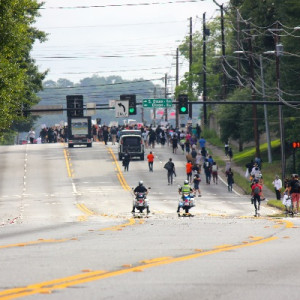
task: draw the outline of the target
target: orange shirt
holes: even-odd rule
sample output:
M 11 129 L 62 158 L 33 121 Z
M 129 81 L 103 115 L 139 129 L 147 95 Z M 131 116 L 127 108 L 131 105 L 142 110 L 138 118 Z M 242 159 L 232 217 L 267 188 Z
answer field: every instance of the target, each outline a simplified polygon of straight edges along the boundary
M 154 160 L 154 155 L 152 154 L 148 154 L 147 156 L 148 162 L 153 162 Z
M 186 166 L 186 172 L 187 174 L 192 173 L 192 163 L 187 163 Z

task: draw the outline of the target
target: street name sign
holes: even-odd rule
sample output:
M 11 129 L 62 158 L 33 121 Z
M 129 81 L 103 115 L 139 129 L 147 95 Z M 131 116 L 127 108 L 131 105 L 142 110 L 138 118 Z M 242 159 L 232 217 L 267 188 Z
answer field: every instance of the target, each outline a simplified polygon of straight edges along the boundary
M 172 99 L 162 99 L 154 98 L 152 99 L 143 99 L 143 107 L 148 107 L 153 108 L 151 107 L 157 108 L 161 108 L 172 107 Z

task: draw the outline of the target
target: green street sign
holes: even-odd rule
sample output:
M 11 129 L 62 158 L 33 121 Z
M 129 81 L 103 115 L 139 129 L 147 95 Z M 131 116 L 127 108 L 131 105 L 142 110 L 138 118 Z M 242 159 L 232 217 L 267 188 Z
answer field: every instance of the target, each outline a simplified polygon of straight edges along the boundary
M 172 99 L 143 99 L 143 107 L 146 108 L 161 108 L 172 107 Z

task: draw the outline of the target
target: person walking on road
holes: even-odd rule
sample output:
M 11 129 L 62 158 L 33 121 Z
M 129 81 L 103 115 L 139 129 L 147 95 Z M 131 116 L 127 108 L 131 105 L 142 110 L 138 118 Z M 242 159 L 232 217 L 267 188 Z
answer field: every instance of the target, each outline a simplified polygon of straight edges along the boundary
M 124 155 L 123 160 L 124 171 L 128 171 L 127 172 L 129 171 L 130 155 L 128 152 L 128 151 L 127 149 Z
M 169 160 L 164 166 L 164 167 L 167 171 L 168 185 L 172 185 L 173 183 L 173 175 L 177 176 L 176 175 L 175 170 L 175 166 L 173 162 L 172 163 L 172 158 L 169 158 Z
M 206 141 L 202 136 L 199 141 L 199 144 L 201 149 L 205 148 L 206 142 Z
M 176 133 L 174 133 L 171 139 L 172 145 L 172 149 L 174 154 L 176 154 L 176 153 L 178 146 L 178 138 Z
M 275 179 L 272 183 L 274 187 L 276 195 L 276 199 L 279 200 L 281 199 L 281 192 L 282 186 L 282 182 L 278 175 L 277 176 L 276 174 Z
M 148 164 L 150 173 L 151 172 L 153 172 L 153 168 L 154 156 L 151 150 L 150 152 L 147 156 Z
M 201 193 L 199 185 L 200 185 L 201 180 L 200 175 L 200 171 L 198 170 L 199 171 L 195 174 L 193 179 L 194 187 L 193 191 L 196 197 L 197 191 L 198 193 L 198 197 L 201 197 Z
M 115 126 L 113 126 L 110 131 L 112 141 L 112 145 L 115 145 L 117 138 L 117 130 Z
M 227 181 L 228 187 L 228 191 L 231 192 L 232 192 L 233 187 L 232 186 L 234 182 L 234 175 L 230 167 L 226 172 Z
M 30 140 L 30 144 L 33 144 L 34 142 L 35 136 L 35 132 L 32 127 L 28 134 L 29 140 Z
M 193 165 L 190 160 L 186 163 L 186 169 L 187 179 L 190 184 L 192 181 L 192 173 Z
M 228 142 L 225 142 L 224 151 L 225 149 L 225 155 L 227 158 L 228 154 L 229 146 Z
M 217 162 L 213 162 L 212 168 L 212 172 L 213 182 L 216 184 L 218 184 L 218 167 L 216 163 Z
M 262 187 L 259 183 L 259 181 L 258 179 L 254 179 L 254 181 L 251 187 L 252 192 L 252 196 L 251 201 L 253 205 L 254 203 L 255 211 L 255 217 L 261 216 L 260 215 L 260 204 L 261 198 L 260 198 L 262 191 Z
M 299 209 L 300 191 L 300 185 L 299 178 L 298 174 L 293 174 L 292 176 L 292 180 L 290 181 L 288 185 L 289 189 L 289 194 L 291 197 L 292 202 L 293 206 L 293 211 L 296 215 L 297 214 L 299 213 Z
M 203 165 L 204 172 L 206 177 L 206 184 L 210 184 L 211 178 L 211 165 L 209 161 L 207 160 L 209 159 L 205 159 L 205 161 Z

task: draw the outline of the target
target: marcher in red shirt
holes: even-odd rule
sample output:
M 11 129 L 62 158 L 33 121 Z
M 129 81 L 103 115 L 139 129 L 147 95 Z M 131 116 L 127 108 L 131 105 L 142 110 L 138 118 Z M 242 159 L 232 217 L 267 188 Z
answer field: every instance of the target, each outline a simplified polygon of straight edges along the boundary
M 153 172 L 153 168 L 154 156 L 152 153 L 152 151 L 150 151 L 150 152 L 147 156 L 148 164 L 150 173 L 151 172 Z
M 254 203 L 255 211 L 255 217 L 260 216 L 260 205 L 261 199 L 260 197 L 262 193 L 262 187 L 259 183 L 259 181 L 258 179 L 254 179 L 254 181 L 251 187 L 252 191 L 252 196 L 251 200 L 253 205 Z

